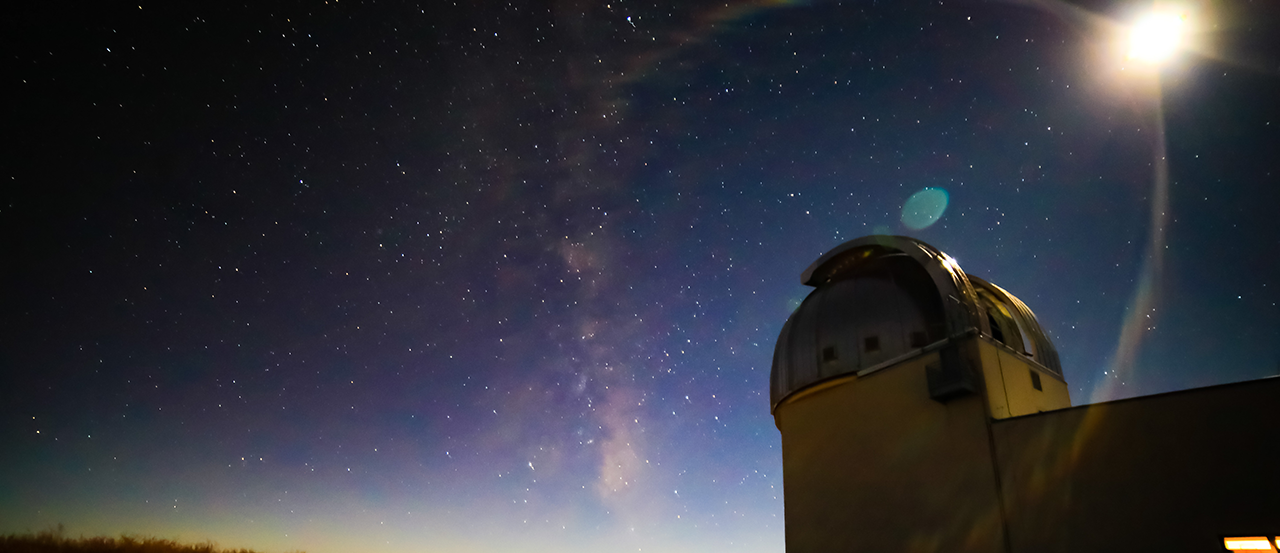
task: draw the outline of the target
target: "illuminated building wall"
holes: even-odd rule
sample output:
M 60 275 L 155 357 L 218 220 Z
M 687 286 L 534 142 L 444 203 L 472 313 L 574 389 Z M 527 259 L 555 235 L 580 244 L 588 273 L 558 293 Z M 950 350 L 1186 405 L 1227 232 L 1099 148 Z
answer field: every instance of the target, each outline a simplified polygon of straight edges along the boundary
M 902 237 L 872 236 L 848 242 L 825 254 L 805 271 L 801 280 L 815 289 L 785 324 L 775 351 L 770 403 L 782 438 L 787 549 L 790 553 L 837 551 L 1155 551 L 1222 550 L 1222 536 L 1274 531 L 1280 512 L 1260 497 L 1277 497 L 1280 475 L 1264 453 L 1280 442 L 1280 379 L 1072 408 L 1055 350 L 1026 305 L 1000 287 L 965 274 L 951 258 L 922 242 Z

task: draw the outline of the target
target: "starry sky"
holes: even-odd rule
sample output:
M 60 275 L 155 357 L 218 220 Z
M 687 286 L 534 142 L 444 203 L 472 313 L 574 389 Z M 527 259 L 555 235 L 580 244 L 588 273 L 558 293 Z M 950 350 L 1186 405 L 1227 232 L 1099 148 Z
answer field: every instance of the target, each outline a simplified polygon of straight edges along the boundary
M 65 526 L 71 535 L 138 533 L 274 551 L 782 551 L 783 515 L 780 439 L 769 412 L 768 381 L 773 344 L 788 314 L 807 293 L 798 276 L 820 253 L 866 234 L 906 234 L 925 240 L 1027 302 L 1056 343 L 1075 405 L 1258 378 L 1280 373 L 1280 46 L 1280 6 L 1247 1 L 1184 3 L 1189 47 L 1158 70 L 1125 57 L 1121 30 L 1145 4 L 975 1 L 437 2 L 305 0 L 288 2 L 28 3 L 6 18 L 4 244 L 0 342 L 0 533 Z

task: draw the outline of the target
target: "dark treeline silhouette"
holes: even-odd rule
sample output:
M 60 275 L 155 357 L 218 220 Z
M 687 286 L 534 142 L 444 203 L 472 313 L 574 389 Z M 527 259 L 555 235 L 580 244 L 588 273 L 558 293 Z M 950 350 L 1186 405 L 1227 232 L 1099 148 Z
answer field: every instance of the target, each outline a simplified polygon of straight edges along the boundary
M 211 542 L 196 544 L 183 544 L 172 540 L 149 537 L 123 536 L 118 538 L 106 537 L 83 537 L 73 538 L 65 537 L 63 528 L 60 524 L 58 529 L 18 535 L 0 536 L 0 553 L 259 553 L 248 549 L 221 549 Z

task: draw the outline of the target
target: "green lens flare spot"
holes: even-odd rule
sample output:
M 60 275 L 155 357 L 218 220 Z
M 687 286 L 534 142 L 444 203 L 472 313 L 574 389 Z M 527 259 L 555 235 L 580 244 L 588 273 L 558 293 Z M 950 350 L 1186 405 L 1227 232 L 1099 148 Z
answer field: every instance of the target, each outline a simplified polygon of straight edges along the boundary
M 940 188 L 927 187 L 913 194 L 905 203 L 902 210 L 901 220 L 904 225 L 912 230 L 920 230 L 928 227 L 936 223 L 946 210 L 949 202 L 949 196 L 947 192 Z

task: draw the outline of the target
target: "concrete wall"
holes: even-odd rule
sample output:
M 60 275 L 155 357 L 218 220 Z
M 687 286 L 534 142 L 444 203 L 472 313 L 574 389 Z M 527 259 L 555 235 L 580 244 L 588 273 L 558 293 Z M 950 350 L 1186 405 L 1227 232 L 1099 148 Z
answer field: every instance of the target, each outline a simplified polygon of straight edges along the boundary
M 1014 552 L 1143 551 L 1176 552 L 1223 551 L 1222 535 L 1280 535 L 1280 378 L 1260 380 L 1097 404 L 994 422 L 993 429 Z
M 830 552 L 1003 552 L 1001 513 L 989 437 L 987 409 L 981 396 L 974 394 L 942 403 L 930 399 L 924 366 L 939 362 L 937 351 L 861 377 L 850 377 L 798 392 L 781 403 L 774 412 L 782 436 L 787 553 Z M 976 337 L 964 344 L 965 357 L 977 362 Z

